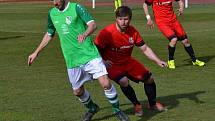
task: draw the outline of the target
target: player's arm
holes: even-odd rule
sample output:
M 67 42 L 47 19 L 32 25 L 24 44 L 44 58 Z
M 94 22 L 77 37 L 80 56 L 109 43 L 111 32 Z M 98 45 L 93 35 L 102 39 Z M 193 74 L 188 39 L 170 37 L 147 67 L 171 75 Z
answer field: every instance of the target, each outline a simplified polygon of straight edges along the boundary
M 55 29 L 56 30 L 53 24 L 49 13 L 48 18 L 48 29 L 44 36 L 43 37 L 42 41 L 41 42 L 34 52 L 30 55 L 29 54 L 28 61 L 28 66 L 30 66 L 34 61 L 38 55 L 42 50 L 50 41 L 53 37 L 55 33 Z
M 148 58 L 153 61 L 157 64 L 162 67 L 166 67 L 167 66 L 166 62 L 163 61 L 159 59 L 149 46 L 148 46 L 145 44 L 139 47 L 140 48 L 142 53 L 148 57 L 146 58 Z
M 87 10 L 87 9 L 79 4 L 78 3 L 76 7 L 76 11 L 78 15 L 78 17 L 79 15 L 81 19 L 87 24 L 87 28 L 85 32 L 84 33 L 80 33 L 79 37 L 78 35 L 78 40 L 79 42 L 83 42 L 86 38 L 86 37 L 91 35 L 96 29 L 96 27 L 97 29 L 96 24 L 93 18 Z
M 28 65 L 30 66 L 36 58 L 41 51 L 49 42 L 52 38 L 52 37 L 47 34 L 49 33 L 46 33 L 43 38 L 41 42 L 35 51 L 30 55 L 29 54 L 28 61 Z
M 177 8 L 178 14 L 178 16 L 183 15 L 184 9 L 184 1 L 182 0 L 175 0 L 178 2 L 179 8 L 178 10 Z
M 135 46 L 139 47 L 142 53 L 143 54 L 147 56 L 147 58 L 148 58 L 158 64 L 159 66 L 164 67 L 167 65 L 166 63 L 160 60 L 152 50 L 150 47 L 148 47 L 142 38 L 139 32 L 135 29 L 133 29 L 133 32 L 135 36 L 134 35 L 135 40 L 134 38 L 135 42 Z
M 153 25 L 153 20 L 152 20 L 150 15 L 149 12 L 148 6 L 152 4 L 153 3 L 149 2 L 149 0 L 145 0 L 145 2 L 143 4 L 143 10 L 147 20 L 147 25 L 151 28 L 153 28 L 154 24 Z

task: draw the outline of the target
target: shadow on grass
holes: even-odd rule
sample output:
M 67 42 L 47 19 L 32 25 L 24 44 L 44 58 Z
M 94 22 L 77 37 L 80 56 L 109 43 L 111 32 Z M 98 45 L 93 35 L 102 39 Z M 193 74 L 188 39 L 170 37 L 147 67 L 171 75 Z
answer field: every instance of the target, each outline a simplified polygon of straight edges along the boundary
M 24 37 L 25 36 L 17 35 L 15 36 L 4 37 L 0 37 L 0 40 L 5 40 L 18 38 Z
M 198 91 L 196 92 L 186 93 L 174 95 L 166 96 L 162 97 L 158 97 L 157 100 L 158 100 L 164 104 L 168 109 L 169 110 L 176 108 L 180 103 L 179 99 L 185 98 L 195 102 L 195 103 L 200 104 L 204 103 L 206 102 L 199 100 L 201 99 L 198 99 L 197 95 L 199 95 L 203 93 L 205 93 L 205 91 Z M 141 116 L 139 120 L 136 121 L 146 121 L 153 117 L 154 116 L 159 113 L 164 113 L 162 112 L 155 111 L 151 110 L 147 110 L 143 105 L 144 116 L 142 118 Z M 130 115 L 134 115 L 133 108 L 133 104 L 129 103 L 125 103 L 127 104 L 121 104 L 120 106 L 122 107 L 128 105 L 132 105 L 132 108 L 131 108 L 124 110 L 123 110 L 126 114 Z M 111 115 L 107 115 L 101 118 L 94 119 L 91 121 L 98 121 L 108 119 L 112 117 L 114 117 L 114 116 L 112 113 Z M 141 104 L 147 104 L 147 101 L 141 101 Z M 109 107 L 103 107 L 105 108 L 101 108 L 101 110 L 108 108 L 111 108 Z
M 214 58 L 215 58 L 215 55 L 207 55 L 209 56 L 205 56 L 197 57 L 197 59 L 205 62 L 206 64 L 206 66 L 208 62 Z M 192 65 L 192 60 L 190 59 L 185 59 L 184 61 L 189 63 L 185 64 L 184 64 L 180 66 L 177 66 L 177 67 L 190 66 Z

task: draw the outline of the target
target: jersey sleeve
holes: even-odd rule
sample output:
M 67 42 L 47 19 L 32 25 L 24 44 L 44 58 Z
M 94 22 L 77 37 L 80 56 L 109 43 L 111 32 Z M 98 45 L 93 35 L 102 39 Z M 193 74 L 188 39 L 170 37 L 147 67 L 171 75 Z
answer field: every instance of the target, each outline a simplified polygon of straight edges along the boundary
M 79 4 L 77 4 L 76 7 L 76 11 L 78 16 L 87 24 L 92 21 L 94 21 L 92 16 L 90 14 L 85 7 Z
M 51 19 L 50 13 L 49 11 L 48 18 L 47 31 L 49 36 L 54 36 L 56 29 L 54 26 L 54 25 Z
M 138 46 L 139 47 L 144 45 L 145 43 L 141 35 L 140 34 L 136 29 L 132 27 L 133 28 L 132 32 L 133 30 L 135 42 L 135 46 Z
M 104 49 L 107 45 L 108 44 L 107 41 L 109 40 L 106 40 L 110 37 L 108 37 L 109 35 L 107 31 L 105 30 L 101 30 L 96 38 L 94 42 L 96 46 L 97 46 L 99 50 Z

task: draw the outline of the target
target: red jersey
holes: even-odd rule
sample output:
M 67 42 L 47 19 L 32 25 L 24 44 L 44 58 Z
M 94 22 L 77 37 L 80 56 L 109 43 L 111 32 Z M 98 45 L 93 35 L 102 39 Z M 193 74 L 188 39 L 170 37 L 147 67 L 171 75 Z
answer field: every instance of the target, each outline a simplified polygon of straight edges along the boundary
M 137 30 L 134 27 L 130 26 L 127 29 L 124 33 L 121 33 L 116 27 L 116 23 L 113 23 L 101 30 L 99 34 L 96 38 L 95 43 L 97 46 L 103 59 L 105 60 L 109 60 L 115 64 L 122 64 L 128 61 L 131 57 L 132 51 L 134 46 L 141 46 L 145 44 L 141 36 Z
M 156 23 L 163 22 L 161 23 L 166 22 L 174 22 L 176 19 L 176 15 L 174 14 L 173 5 L 173 0 L 152 0 L 152 7 L 154 15 L 154 16 Z

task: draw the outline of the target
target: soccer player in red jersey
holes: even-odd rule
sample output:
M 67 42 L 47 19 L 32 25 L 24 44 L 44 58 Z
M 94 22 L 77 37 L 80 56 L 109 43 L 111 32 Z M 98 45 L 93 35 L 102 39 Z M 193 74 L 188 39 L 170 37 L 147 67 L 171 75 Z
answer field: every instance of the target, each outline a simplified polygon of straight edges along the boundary
M 135 113 L 138 117 L 143 115 L 142 107 L 140 103 L 137 98 L 134 90 L 129 83 L 129 80 L 136 82 L 136 83 L 143 82 L 146 95 L 147 95 L 149 103 L 149 108 L 161 111 L 165 110 L 164 106 L 156 101 L 156 85 L 153 78 L 151 73 L 146 67 L 131 56 L 134 46 L 137 46 L 142 52 L 145 55 L 151 60 L 161 67 L 165 67 L 168 65 L 164 61 L 160 60 L 147 44 L 143 40 L 139 33 L 134 27 L 130 25 L 130 23 L 132 16 L 132 12 L 130 8 L 126 6 L 121 6 L 115 11 L 116 17 L 116 22 L 109 25 L 100 31 L 100 32 L 95 40 L 95 44 L 96 44 L 102 57 L 107 69 L 109 78 L 113 80 L 120 85 L 122 91 L 127 98 L 134 104 Z
M 169 53 L 168 67 L 171 69 L 175 69 L 174 55 L 176 47 L 176 43 L 179 41 L 181 41 L 182 42 L 187 53 L 188 53 L 192 60 L 193 65 L 199 66 L 203 66 L 206 64 L 205 63 L 196 59 L 194 51 L 189 41 L 185 31 L 180 23 L 177 19 L 175 12 L 174 14 L 173 5 L 173 1 L 171 0 L 145 0 L 145 2 L 143 4 L 144 13 L 145 13 L 147 21 L 147 25 L 151 28 L 153 27 L 153 22 L 149 14 L 148 10 L 148 6 L 152 6 L 154 17 L 156 23 L 159 29 L 165 36 L 169 41 L 168 49 Z M 184 8 L 184 4 L 182 0 L 174 0 L 177 1 L 179 5 L 178 14 L 179 16 L 183 14 Z

